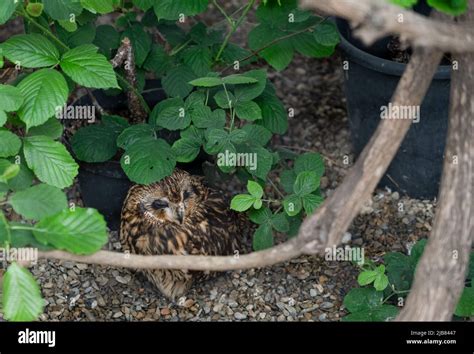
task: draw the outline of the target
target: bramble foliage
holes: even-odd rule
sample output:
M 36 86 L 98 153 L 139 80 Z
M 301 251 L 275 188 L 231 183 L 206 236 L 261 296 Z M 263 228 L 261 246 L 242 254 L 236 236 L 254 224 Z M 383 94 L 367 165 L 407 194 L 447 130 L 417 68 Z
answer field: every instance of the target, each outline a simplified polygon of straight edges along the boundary
M 384 255 L 383 264 L 377 265 L 370 260 L 364 262 L 357 280 L 361 288 L 354 288 L 344 297 L 344 305 L 350 313 L 344 317 L 342 321 L 384 321 L 393 320 L 399 312 L 398 305 L 402 307 L 412 285 L 417 265 L 421 257 L 427 242 L 426 240 L 419 240 L 412 248 L 408 256 L 399 252 L 390 252 Z M 464 290 L 455 311 L 455 315 L 461 317 L 470 317 L 474 315 L 474 292 L 471 281 L 474 277 L 474 253 L 472 253 L 470 259 Z
M 468 7 L 468 0 L 427 0 L 428 5 L 433 8 L 437 10 L 445 13 L 449 15 L 457 16 L 466 12 Z M 389 0 L 393 3 L 399 5 L 403 7 L 411 7 L 417 4 L 420 0 Z
M 90 254 L 99 250 L 107 241 L 106 222 L 96 210 L 69 205 L 63 189 L 72 185 L 80 167 L 60 140 L 64 128 L 58 119 L 58 110 L 66 105 L 69 96 L 78 86 L 105 90 L 111 96 L 130 89 L 140 97 L 145 85 L 145 76 L 160 79 L 167 98 L 153 107 L 145 107 L 150 113 L 147 120 L 139 124 L 130 124 L 128 119 L 114 115 L 102 115 L 100 121 L 81 128 L 73 136 L 70 142 L 75 155 L 81 161 L 96 163 L 120 157 L 123 170 L 133 182 L 145 184 L 155 182 L 171 174 L 177 162 L 190 163 L 203 153 L 216 160 L 216 167 L 221 173 L 236 174 L 247 184 L 249 194 L 236 196 L 230 205 L 233 209 L 248 212 L 250 219 L 258 225 L 253 241 L 254 249 L 259 250 L 273 245 L 273 231 L 295 235 L 304 214 L 312 212 L 322 201 L 318 183 L 325 169 L 319 154 L 296 155 L 284 149 L 276 150 L 269 145 L 274 134 L 284 134 L 288 127 L 287 112 L 267 77 L 267 69 L 246 69 L 260 57 L 275 69 L 282 70 L 289 64 L 295 52 L 317 58 L 331 55 L 340 38 L 333 24 L 298 8 L 295 0 L 285 1 L 269 0 L 257 5 L 257 23 L 250 33 L 248 50 L 232 43 L 231 37 L 257 3 L 253 0 L 231 15 L 213 1 L 225 19 L 215 25 L 207 26 L 197 17 L 188 23 L 188 17 L 198 15 L 208 8 L 209 0 L 109 0 L 95 1 L 44 0 L 35 2 L 7 0 L 0 8 L 0 25 L 18 16 L 24 19 L 25 31 L 0 43 L 0 69 L 6 64 L 16 66 L 20 73 L 15 81 L 0 86 L 0 205 L 9 207 L 24 219 L 21 223 L 10 221 L 0 212 L 0 246 L 7 248 L 30 247 L 42 250 L 58 249 L 78 254 Z M 13 262 L 3 277 L 3 315 L 8 320 L 35 320 L 44 307 L 40 290 L 28 270 Z M 114 69 L 110 63 L 125 36 L 130 39 L 136 64 L 137 88 L 132 87 L 124 77 L 122 69 Z M 230 156 L 234 154 L 255 155 L 255 164 L 242 166 L 228 161 L 219 163 L 221 155 Z M 99 16 L 116 11 L 121 13 L 113 25 L 96 25 Z M 179 138 L 173 141 L 162 140 L 160 132 L 177 131 Z

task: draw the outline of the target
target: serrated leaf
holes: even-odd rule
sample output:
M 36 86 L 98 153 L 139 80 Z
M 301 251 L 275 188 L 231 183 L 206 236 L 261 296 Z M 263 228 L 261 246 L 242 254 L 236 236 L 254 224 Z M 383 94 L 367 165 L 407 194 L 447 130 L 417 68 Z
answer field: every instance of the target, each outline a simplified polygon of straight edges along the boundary
M 262 126 L 253 124 L 247 124 L 241 129 L 246 132 L 247 136 L 247 141 L 254 144 L 262 146 L 265 146 L 270 140 L 272 136 L 272 134 L 269 130 Z
M 21 92 L 24 98 L 24 102 L 18 112 L 19 117 L 26 124 L 27 128 L 41 125 L 54 115 L 58 108 L 62 108 L 66 102 L 69 92 L 66 80 L 58 71 L 51 69 L 41 69 L 29 75 L 20 82 L 17 87 Z
M 229 109 L 229 108 L 234 106 L 236 99 L 232 93 L 231 92 L 227 92 L 227 93 L 223 90 L 221 90 L 214 95 L 214 99 L 216 103 L 220 108 Z
M 205 145 L 205 150 L 210 154 L 215 154 L 219 152 L 220 151 L 222 151 L 226 144 L 230 143 L 229 138 L 229 134 L 225 131 L 221 129 L 210 129 L 207 135 L 207 142 Z
M 197 79 L 196 79 L 189 82 L 190 85 L 201 87 L 214 87 L 222 85 L 222 79 L 218 77 L 202 77 Z
M 119 88 L 117 80 L 112 66 L 103 55 L 97 53 L 97 47 L 86 44 L 70 50 L 63 55 L 60 65 L 63 71 L 75 81 L 82 86 L 94 88 Z
M 382 305 L 383 297 L 383 292 L 378 292 L 372 288 L 355 288 L 350 290 L 348 294 L 344 298 L 344 305 L 350 312 L 354 313 L 360 311 L 371 309 Z
M 59 188 L 64 188 L 72 185 L 74 178 L 77 174 L 78 170 L 78 166 L 64 146 L 60 143 L 48 137 L 42 136 L 34 136 L 24 138 L 24 153 L 28 166 L 36 175 L 40 181 Z
M 298 214 L 301 211 L 302 207 L 302 203 L 301 198 L 294 194 L 288 196 L 283 200 L 283 204 L 285 212 L 290 216 L 294 216 Z
M 28 136 L 35 136 L 42 135 L 47 136 L 53 139 L 59 139 L 62 135 L 64 126 L 62 125 L 56 117 L 52 117 L 47 121 L 40 126 L 32 127 L 28 132 Z
M 249 213 L 249 219 L 253 222 L 257 224 L 271 223 L 272 213 L 269 208 L 265 207 L 257 210 L 250 210 Z
M 117 49 L 120 45 L 120 35 L 114 27 L 110 25 L 101 25 L 96 28 L 95 40 L 94 38 L 93 44 L 99 47 L 102 54 L 106 55 L 106 58 L 111 58 L 111 49 Z
M 103 162 L 112 158 L 117 153 L 117 144 L 116 142 L 118 134 L 103 124 L 98 124 L 94 125 L 86 126 L 78 130 L 73 136 L 71 140 L 71 145 L 75 155 L 79 160 L 92 163 Z
M 318 42 L 315 38 L 315 36 L 308 33 L 303 33 L 296 36 L 292 37 L 291 41 L 294 47 L 300 54 L 311 57 L 316 58 L 323 58 L 331 56 L 335 50 L 335 45 L 330 45 L 326 46 Z
M 127 149 L 131 145 L 140 140 L 145 139 L 149 139 L 155 136 L 155 131 L 153 127 L 148 124 L 141 124 L 133 125 L 126 129 L 118 136 L 117 141 L 117 146 L 123 149 Z
M 254 196 L 247 194 L 238 194 L 232 198 L 230 208 L 237 211 L 242 212 L 247 210 L 252 206 L 256 199 Z
M 357 279 L 357 281 L 360 286 L 364 286 L 374 282 L 378 275 L 379 274 L 375 271 L 368 270 L 360 273 Z
M 271 169 L 273 161 L 273 156 L 269 151 L 262 147 L 257 146 L 255 147 L 251 147 L 248 152 L 256 154 L 256 167 L 257 168 L 253 169 L 254 166 L 246 166 L 247 171 L 253 175 L 261 179 L 265 180 L 267 176 Z
M 94 209 L 76 207 L 74 211 L 66 209 L 54 215 L 41 219 L 35 226 L 33 233 L 36 239 L 43 243 L 52 245 L 56 248 L 77 254 L 91 254 L 98 251 L 107 243 L 108 239 L 106 225 L 104 218 L 101 214 Z
M 193 70 L 196 75 L 201 76 L 205 75 L 211 70 L 212 60 L 212 56 L 211 52 L 209 48 L 205 46 L 201 46 L 192 46 L 183 51 L 181 55 L 185 64 Z
M 173 65 L 171 58 L 166 52 L 163 47 L 159 45 L 153 44 L 151 49 L 143 65 L 143 68 L 149 71 L 153 71 L 157 77 L 163 76 Z
M 293 187 L 296 180 L 296 175 L 294 171 L 292 170 L 283 170 L 280 174 L 280 182 L 284 189 L 286 193 L 294 193 Z
M 309 194 L 302 196 L 303 207 L 306 213 L 308 214 L 312 214 L 316 208 L 320 206 L 323 203 L 324 199 L 320 196 L 313 194 Z
M 184 98 L 193 90 L 193 86 L 188 83 L 192 81 L 196 78 L 196 76 L 193 71 L 188 67 L 184 65 L 180 65 L 167 72 L 167 74 L 163 77 L 162 82 L 163 88 L 169 97 L 179 97 Z
M 234 74 L 226 77 L 222 78 L 222 82 L 229 85 L 250 84 L 260 82 L 256 78 L 248 76 L 238 74 Z
M 8 85 L 0 85 L 0 111 L 11 112 L 15 111 L 19 109 L 23 103 L 24 99 L 22 94 L 20 90 L 16 87 Z M 4 121 L 0 126 L 4 124 Z
M 392 305 L 382 305 L 376 307 L 352 313 L 342 318 L 342 321 L 346 322 L 351 321 L 362 322 L 360 321 L 373 322 L 383 322 L 395 319 L 398 314 L 399 310 L 398 308 Z
M 238 101 L 235 107 L 235 110 L 238 118 L 246 120 L 251 121 L 257 120 L 262 118 L 262 113 L 260 107 L 255 102 L 251 101 Z
M 294 169 L 296 174 L 300 174 L 301 172 L 310 171 L 315 173 L 318 179 L 322 177 L 324 173 L 324 163 L 323 159 L 320 154 L 316 153 L 306 153 L 296 158 L 295 163 Z
M 82 11 L 83 9 L 79 1 L 75 0 L 43 0 L 44 8 L 45 12 L 52 18 L 55 20 L 68 20 L 72 14 L 73 15 L 78 16 Z
M 18 153 L 21 147 L 21 141 L 19 137 L 8 130 L 4 130 L 0 129 L 0 157 L 7 157 L 15 155 Z
M 0 127 L 4 126 L 4 125 L 6 122 L 8 118 L 7 113 L 1 110 L 0 111 Z
M 288 124 L 287 113 L 283 104 L 280 100 L 276 95 L 273 86 L 269 83 L 268 83 L 263 93 L 254 101 L 260 106 L 262 113 L 262 120 L 258 120 L 257 124 L 260 124 L 269 130 L 273 133 L 280 134 L 284 134 L 288 128 Z
M 84 8 L 92 13 L 106 14 L 111 12 L 114 11 L 114 0 L 80 0 L 81 4 Z
M 17 35 L 12 37 L 2 44 L 3 55 L 14 63 L 19 63 L 22 67 L 29 68 L 33 68 L 48 67 L 56 65 L 59 61 L 59 53 L 56 47 L 45 37 L 39 34 L 30 34 L 25 34 Z
M 319 24 L 314 28 L 313 35 L 315 40 L 320 44 L 324 46 L 333 46 L 337 45 L 340 41 L 339 33 L 335 24 L 331 22 L 324 22 Z
M 16 212 L 27 219 L 32 219 L 37 220 L 54 214 L 68 207 L 66 195 L 58 188 L 44 184 L 39 184 L 18 192 L 14 193 L 10 200 L 11 205 Z
M 168 176 L 173 172 L 176 162 L 174 155 L 171 148 L 166 141 L 159 139 L 143 139 L 129 146 L 125 153 L 121 159 L 121 165 L 124 171 L 132 182 L 140 184 L 149 184 L 160 180 Z
M 35 176 L 31 170 L 27 166 L 24 157 L 20 155 L 21 160 L 19 161 L 20 163 L 18 164 L 15 162 L 15 165 L 19 167 L 18 173 L 12 178 L 8 180 L 8 186 L 11 190 L 15 191 L 19 191 L 30 187 L 32 183 Z M 17 160 L 17 157 L 15 157 L 10 159 L 10 160 Z
M 188 16 L 195 15 L 204 11 L 205 11 L 208 5 L 208 0 L 162 0 L 154 4 L 154 9 L 156 16 L 160 21 L 160 19 L 173 20 L 177 20 L 181 15 Z
M 74 48 L 83 45 L 88 44 L 92 44 L 96 36 L 96 27 L 91 23 L 87 23 L 82 26 L 78 27 L 78 29 L 73 32 L 69 32 L 59 27 L 56 28 L 60 40 L 61 40 L 67 44 L 70 48 Z
M 0 159 L 0 185 L 4 186 L 4 183 L 7 183 L 18 175 L 20 168 L 17 164 L 13 164 L 9 161 L 5 159 Z M 2 187 L 1 191 L 2 193 L 8 190 L 8 186 L 5 190 Z
M 263 224 L 258 227 L 253 236 L 253 249 L 256 251 L 260 251 L 272 247 L 274 243 L 273 240 L 273 236 L 271 226 L 268 224 Z
M 191 116 L 189 112 L 185 109 L 184 104 L 181 99 L 182 105 L 178 106 L 173 106 L 165 108 L 161 113 L 159 113 L 155 121 L 157 125 L 170 130 L 181 130 L 186 128 L 190 125 L 191 121 Z
M 201 145 L 200 143 L 190 139 L 182 138 L 174 142 L 172 146 L 172 150 L 178 162 L 186 163 L 192 161 L 198 156 L 200 151 Z
M 44 302 L 41 296 L 40 288 L 31 274 L 28 270 L 20 266 L 16 263 L 12 263 L 8 268 L 3 278 L 3 311 L 4 317 L 10 321 L 31 321 L 36 320 L 43 310 Z
M 10 19 L 19 3 L 15 0 L 4 0 L 4 2 L 0 8 L 0 25 L 2 25 Z
M 235 99 L 239 101 L 250 101 L 260 96 L 264 91 L 267 84 L 267 74 L 265 70 L 260 69 L 258 70 L 252 70 L 245 73 L 245 77 L 252 78 L 258 81 L 254 83 L 244 84 L 240 84 L 236 86 L 234 91 L 235 93 Z
M 383 291 L 387 287 L 389 283 L 388 278 L 385 274 L 382 274 L 378 273 L 376 278 L 375 279 L 374 284 L 374 288 L 378 291 Z
M 290 227 L 285 213 L 281 212 L 283 213 L 274 214 L 271 219 L 271 224 L 274 229 L 279 232 L 288 232 Z
M 154 6 L 155 0 L 133 0 L 133 4 L 142 10 L 145 11 L 149 10 L 149 9 Z
M 261 199 L 263 195 L 263 189 L 260 185 L 260 184 L 254 181 L 249 180 L 247 184 L 247 189 L 250 194 L 251 195 L 258 199 Z
M 194 108 L 191 114 L 192 120 L 194 124 L 197 128 L 224 128 L 226 121 L 226 115 L 224 110 L 218 109 L 213 111 L 207 106 L 202 106 Z
M 299 196 L 303 196 L 311 193 L 315 191 L 319 186 L 319 179 L 315 172 L 309 171 L 305 171 L 298 173 L 293 188 L 295 193 Z

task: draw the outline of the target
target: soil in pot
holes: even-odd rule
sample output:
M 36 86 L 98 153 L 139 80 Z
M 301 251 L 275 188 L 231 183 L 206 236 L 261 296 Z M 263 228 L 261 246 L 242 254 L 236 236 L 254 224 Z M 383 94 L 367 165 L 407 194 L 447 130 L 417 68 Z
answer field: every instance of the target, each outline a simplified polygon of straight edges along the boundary
M 419 122 L 414 121 L 398 152 L 380 183 L 380 187 L 388 187 L 415 198 L 433 198 L 437 196 L 442 171 L 443 157 L 447 132 L 450 89 L 450 79 L 451 65 L 441 65 L 438 70 L 419 110 Z M 353 37 L 350 27 L 346 21 L 339 19 L 336 22 L 341 35 L 341 43 L 340 47 L 345 66 L 345 89 L 351 134 L 355 152 L 357 157 L 370 139 L 381 120 L 383 111 L 387 106 L 405 69 L 406 64 L 390 60 L 393 56 L 393 38 L 388 37 L 380 40 L 370 47 L 366 47 L 359 41 Z M 417 111 L 419 107 L 406 107 Z
M 85 206 L 97 209 L 105 217 L 108 227 L 112 230 L 118 230 L 120 226 L 120 215 L 123 202 L 129 189 L 133 184 L 123 171 L 119 161 L 121 156 L 117 155 L 113 160 L 100 163 L 87 163 L 76 159 L 80 167 L 78 176 L 78 180 L 82 198 Z M 94 95 L 101 107 L 110 114 L 117 114 L 126 117 L 128 112 L 126 95 L 122 94 L 115 96 L 111 96 L 100 90 L 95 90 Z M 159 80 L 148 80 L 142 95 L 150 107 L 154 107 L 157 103 L 166 98 Z M 204 174 L 201 166 L 205 159 L 205 155 L 201 154 L 194 162 L 187 164 L 177 164 L 177 167 L 185 170 L 193 174 Z M 70 133 L 76 130 L 77 124 L 84 125 L 83 121 L 66 122 L 66 126 L 71 127 L 66 129 L 65 143 L 73 156 L 75 156 L 69 144 Z M 179 133 L 160 129 L 159 136 L 171 144 L 179 138 Z M 89 96 L 84 96 L 74 103 L 75 106 L 92 106 L 92 101 Z

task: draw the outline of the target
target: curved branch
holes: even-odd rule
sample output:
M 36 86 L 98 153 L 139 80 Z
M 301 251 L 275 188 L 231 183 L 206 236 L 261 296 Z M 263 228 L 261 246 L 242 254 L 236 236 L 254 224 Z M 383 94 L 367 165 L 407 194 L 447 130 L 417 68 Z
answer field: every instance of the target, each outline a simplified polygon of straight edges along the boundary
M 444 22 L 419 15 L 414 12 L 391 4 L 385 0 L 299 0 L 302 8 L 317 10 L 350 20 L 356 29 L 355 33 L 365 44 L 369 45 L 381 38 L 390 34 L 399 34 L 402 40 L 407 40 L 415 47 L 430 47 L 446 52 L 456 53 L 461 52 L 474 52 L 474 30 L 472 26 Z
M 432 233 L 416 271 L 413 285 L 405 306 L 396 320 L 403 321 L 450 321 L 464 286 L 465 277 L 474 236 L 474 223 L 472 202 L 474 198 L 474 54 L 465 54 L 457 58 L 459 69 L 452 72 L 450 117 L 440 196 Z M 474 23 L 474 0 L 470 0 L 470 20 L 471 27 Z

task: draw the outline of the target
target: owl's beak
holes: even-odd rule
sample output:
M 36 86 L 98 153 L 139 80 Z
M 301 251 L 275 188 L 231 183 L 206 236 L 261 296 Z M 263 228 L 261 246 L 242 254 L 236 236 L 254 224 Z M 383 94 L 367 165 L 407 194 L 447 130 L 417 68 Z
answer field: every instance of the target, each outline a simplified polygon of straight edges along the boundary
M 177 209 L 177 217 L 180 223 L 182 224 L 184 220 L 185 212 L 183 203 L 180 203 Z

